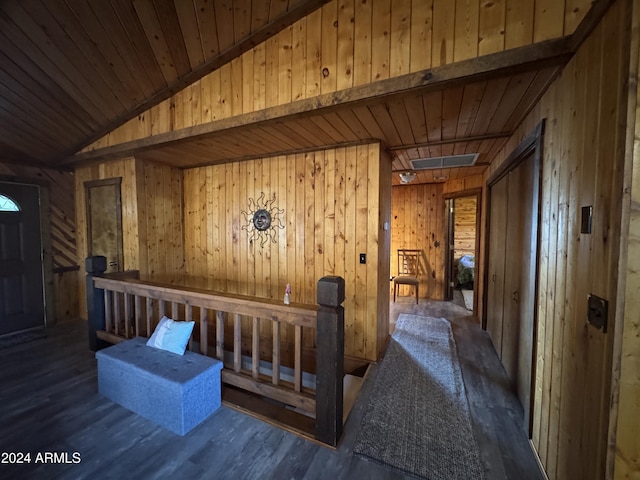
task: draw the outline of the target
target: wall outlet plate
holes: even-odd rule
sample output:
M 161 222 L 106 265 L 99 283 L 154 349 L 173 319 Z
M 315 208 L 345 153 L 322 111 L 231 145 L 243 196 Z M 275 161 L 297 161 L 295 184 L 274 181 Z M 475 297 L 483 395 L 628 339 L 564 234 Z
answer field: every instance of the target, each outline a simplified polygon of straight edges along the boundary
M 608 314 L 608 301 L 602 298 L 592 294 L 588 294 L 588 322 L 596 328 L 603 330 L 603 334 L 607 332 Z

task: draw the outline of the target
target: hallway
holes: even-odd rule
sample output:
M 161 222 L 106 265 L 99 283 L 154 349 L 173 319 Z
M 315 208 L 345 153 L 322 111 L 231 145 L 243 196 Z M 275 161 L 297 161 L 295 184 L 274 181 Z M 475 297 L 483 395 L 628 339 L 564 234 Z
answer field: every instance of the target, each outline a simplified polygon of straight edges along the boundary
M 523 410 L 507 378 L 506 373 L 496 354 L 487 332 L 482 330 L 476 318 L 463 305 L 461 297 L 458 302 L 446 302 L 421 299 L 417 306 L 411 297 L 401 297 L 396 303 L 390 302 L 390 331 L 392 332 L 398 316 L 403 313 L 446 318 L 451 322 L 472 416 L 474 431 L 481 449 L 481 456 L 487 470 L 487 479 L 544 479 L 522 424 Z

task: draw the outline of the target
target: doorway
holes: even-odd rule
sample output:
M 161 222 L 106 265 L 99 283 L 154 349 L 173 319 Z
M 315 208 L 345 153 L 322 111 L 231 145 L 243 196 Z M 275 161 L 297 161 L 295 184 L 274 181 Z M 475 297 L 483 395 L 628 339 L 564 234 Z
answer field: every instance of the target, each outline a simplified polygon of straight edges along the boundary
M 45 317 L 43 267 L 40 209 L 40 190 L 38 186 L 0 182 L 0 336 L 45 327 Z
M 121 178 L 102 180 L 85 182 L 85 191 L 87 218 L 87 244 L 88 256 L 104 256 L 107 260 L 107 274 L 124 270 L 122 228 L 121 189 Z
M 537 334 L 537 277 L 540 211 L 539 201 L 540 195 L 542 145 L 544 124 L 541 123 L 510 156 L 488 182 L 486 259 L 483 327 L 488 331 L 490 338 L 523 407 L 525 427 L 531 436 L 532 421 L 535 342 Z
M 453 196 L 445 196 L 446 214 L 446 224 L 445 228 L 447 233 L 446 252 L 446 266 L 445 270 L 447 290 L 447 299 L 456 303 L 477 315 L 477 302 L 475 274 L 475 264 L 479 247 L 480 217 L 479 211 L 481 191 L 479 189 L 459 193 Z

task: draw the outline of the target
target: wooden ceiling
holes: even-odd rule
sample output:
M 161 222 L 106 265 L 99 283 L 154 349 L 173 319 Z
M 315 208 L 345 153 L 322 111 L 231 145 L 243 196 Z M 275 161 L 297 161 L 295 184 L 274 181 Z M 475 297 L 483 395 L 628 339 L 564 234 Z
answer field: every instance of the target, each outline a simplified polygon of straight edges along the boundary
M 207 74 L 322 5 L 328 0 L 199 0 L 186 2 L 165 0 L 0 0 L 0 160 L 66 169 L 89 162 L 130 155 L 183 168 L 375 140 L 380 140 L 393 158 L 393 171 L 411 169 L 410 159 L 465 153 L 479 153 L 476 167 L 420 171 L 416 182 L 427 183 L 481 173 L 571 56 L 587 28 L 567 37 L 390 79 L 329 94 L 94 151 L 75 153 L 121 124 Z
M 195 0 L 191 1 L 151 0 L 1 0 L 0 5 L 0 160 L 54 167 L 62 160 L 136 115 L 207 74 L 321 6 L 326 0 Z
M 496 154 L 557 73 L 559 67 L 548 67 L 510 76 L 504 76 L 435 90 L 425 89 L 421 91 L 394 95 L 381 99 L 350 102 L 337 108 L 319 109 L 305 114 L 279 117 L 266 121 L 258 121 L 189 138 L 148 146 L 138 145 L 134 153 L 143 159 L 165 163 L 181 168 L 207 164 L 223 163 L 233 159 L 257 157 L 316 149 L 331 145 L 347 144 L 380 139 L 392 154 L 394 171 L 411 170 L 411 159 L 468 153 L 479 153 L 476 167 L 428 170 L 418 172 L 417 182 L 427 183 L 480 173 L 486 169 L 492 156 Z M 393 183 L 400 183 L 395 175 Z
M 320 96 L 154 136 L 76 154 L 68 160 L 70 165 L 80 165 L 86 162 L 133 155 L 146 160 L 164 163 L 180 168 L 223 163 L 236 160 L 285 154 L 334 146 L 379 140 L 391 155 L 395 172 L 411 170 L 411 159 L 467 153 L 479 153 L 476 165 L 471 167 L 419 171 L 415 183 L 441 182 L 484 172 L 490 162 L 541 96 L 571 55 L 567 41 L 560 39 L 541 47 L 536 45 L 432 69 L 427 74 L 420 72 Z M 400 184 L 398 175 L 393 175 L 393 184 Z

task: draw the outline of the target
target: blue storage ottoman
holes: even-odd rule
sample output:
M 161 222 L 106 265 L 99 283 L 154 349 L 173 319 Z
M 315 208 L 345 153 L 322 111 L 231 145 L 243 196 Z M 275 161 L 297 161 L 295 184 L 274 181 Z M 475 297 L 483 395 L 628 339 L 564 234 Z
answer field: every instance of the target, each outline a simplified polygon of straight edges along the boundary
M 146 345 L 147 338 L 138 337 L 117 344 L 97 352 L 99 393 L 107 398 L 179 435 L 184 435 L 204 420 L 221 406 L 221 393 L 220 374 L 223 364 L 218 360 L 188 351 L 182 356 Z

